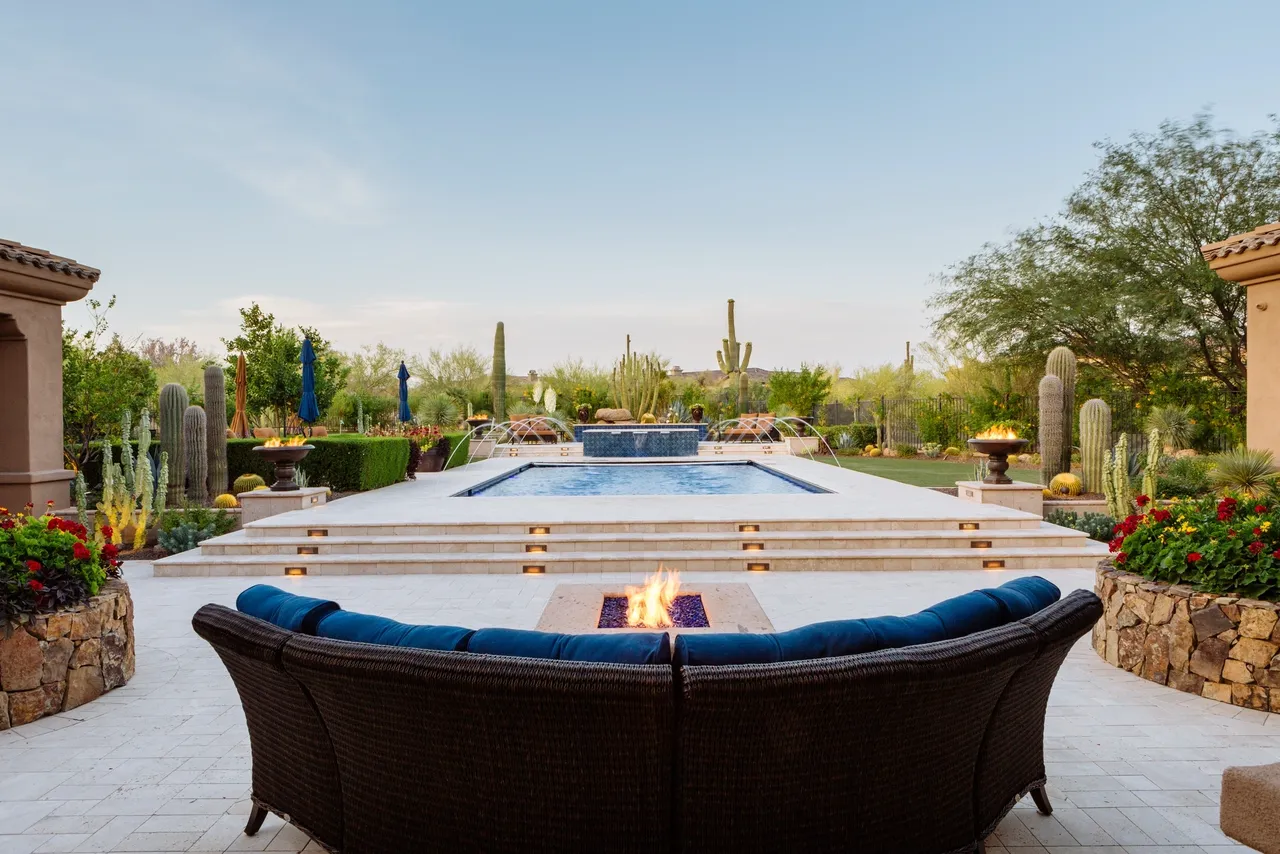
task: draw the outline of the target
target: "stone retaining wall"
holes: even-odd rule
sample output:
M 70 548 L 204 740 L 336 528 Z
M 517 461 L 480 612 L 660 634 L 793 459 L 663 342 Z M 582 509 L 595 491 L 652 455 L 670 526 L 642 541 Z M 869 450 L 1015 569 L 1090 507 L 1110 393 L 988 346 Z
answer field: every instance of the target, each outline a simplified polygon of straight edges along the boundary
M 1092 639 L 1095 650 L 1107 662 L 1149 680 L 1215 700 L 1249 708 L 1280 712 L 1280 604 L 1200 592 L 1190 587 L 1149 581 L 1104 562 L 1097 570 L 1095 592 L 1102 598 L 1106 613 L 1095 626 Z
M 42 717 L 78 707 L 127 682 L 134 675 L 135 661 L 132 603 L 128 587 L 123 580 L 109 580 L 98 594 L 79 606 L 57 613 L 26 616 L 18 626 L 0 627 L 0 730 L 34 721 Z

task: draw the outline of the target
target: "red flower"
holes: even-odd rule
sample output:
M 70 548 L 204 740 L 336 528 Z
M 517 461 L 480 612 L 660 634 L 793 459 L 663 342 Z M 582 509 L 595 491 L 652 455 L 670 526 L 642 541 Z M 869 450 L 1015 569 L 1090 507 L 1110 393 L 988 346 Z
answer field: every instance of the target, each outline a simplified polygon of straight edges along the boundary
M 103 547 L 102 552 L 103 556 L 109 560 L 114 559 L 118 553 L 118 548 L 115 544 L 108 542 Z
M 1116 561 L 1118 564 L 1122 564 L 1126 562 L 1127 558 L 1127 554 L 1121 551 L 1116 557 Z
M 73 555 L 76 560 L 91 560 L 92 554 L 88 548 L 81 542 L 74 543 Z
M 1264 544 L 1260 541 L 1254 541 L 1247 546 L 1248 550 L 1251 554 L 1256 555 L 1260 554 L 1265 548 Z
M 1197 552 L 1192 552 L 1187 555 L 1187 561 L 1191 563 L 1199 562 L 1202 558 L 1201 554 Z
M 1153 519 L 1158 522 L 1163 522 L 1168 521 L 1171 517 L 1171 513 L 1167 510 L 1160 509 L 1153 511 L 1152 516 Z
M 1235 538 L 1237 534 L 1234 529 L 1228 529 L 1227 534 L 1228 538 Z
M 0 530 L 12 530 L 15 526 L 15 522 L 11 519 L 7 518 L 0 522 Z
M 37 580 L 33 579 L 28 582 L 28 585 L 33 591 L 38 592 L 42 591 L 46 588 L 42 583 Z
M 114 531 L 110 526 L 103 525 L 100 530 L 104 539 L 109 540 L 113 537 Z
M 1256 537 L 1260 537 L 1262 534 L 1262 529 L 1256 526 L 1253 530 L 1253 535 Z
M 33 560 L 27 560 L 26 563 L 27 568 L 30 573 L 37 573 L 43 568 L 39 561 Z
M 1254 508 L 1255 513 L 1260 514 L 1267 512 L 1266 506 L 1262 504 L 1257 504 Z
M 1135 502 L 1138 507 L 1144 507 L 1150 502 L 1150 498 L 1146 494 L 1141 494 L 1135 497 Z
M 1117 553 L 1122 546 L 1124 541 L 1124 537 L 1119 536 L 1110 541 L 1109 546 L 1109 550 Z
M 1276 551 L 1272 553 L 1272 557 L 1278 560 L 1280 560 L 1280 549 L 1277 549 Z

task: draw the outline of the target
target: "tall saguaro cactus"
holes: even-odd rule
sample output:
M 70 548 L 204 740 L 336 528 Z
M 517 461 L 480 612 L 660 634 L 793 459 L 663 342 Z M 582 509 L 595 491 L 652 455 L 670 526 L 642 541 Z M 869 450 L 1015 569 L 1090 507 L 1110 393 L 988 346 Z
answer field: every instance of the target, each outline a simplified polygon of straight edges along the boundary
M 1039 442 L 1041 458 L 1042 484 L 1047 487 L 1055 476 L 1062 473 L 1062 455 L 1063 383 L 1058 377 L 1050 374 L 1042 378 L 1039 385 Z
M 728 299 L 728 337 L 722 340 L 722 350 L 717 351 L 717 360 L 720 370 L 731 380 L 736 373 L 738 386 L 738 406 L 741 410 L 745 406 L 748 387 L 748 377 L 746 372 L 750 362 L 752 347 L 752 342 L 746 342 L 745 353 L 736 335 L 734 300 Z
M 1099 493 L 1103 491 L 1104 476 L 1103 463 L 1110 447 L 1111 427 L 1111 409 L 1105 401 L 1096 398 L 1088 401 L 1081 407 L 1079 426 L 1084 491 L 1091 493 Z
M 505 355 L 505 337 L 504 324 L 500 321 L 496 325 L 492 363 L 492 380 L 493 414 L 494 423 L 501 423 L 506 421 L 506 387 L 507 373 Z
M 1060 379 L 1063 388 L 1062 409 L 1062 423 L 1063 435 L 1061 449 L 1060 471 L 1069 472 L 1071 468 L 1072 440 L 1072 426 L 1075 419 L 1075 391 L 1077 372 L 1077 359 L 1069 347 L 1059 346 L 1050 351 L 1046 364 L 1046 374 L 1055 376 Z
M 666 376 L 660 359 L 653 355 L 641 355 L 631 350 L 631 340 L 628 334 L 626 351 L 614 368 L 611 379 L 611 385 L 615 405 L 631 412 L 636 418 L 652 413 L 656 406 L 662 380 Z
M 221 366 L 211 365 L 204 370 L 204 400 L 206 421 L 208 480 L 208 496 L 210 501 L 228 488 L 226 400 L 225 374 Z
M 186 408 L 183 418 L 183 444 L 186 457 L 186 496 L 188 501 L 197 504 L 204 504 L 208 496 L 207 435 L 207 421 L 205 413 L 201 407 L 193 405 Z
M 159 399 L 159 413 L 161 441 L 162 450 L 167 454 L 169 463 L 168 476 L 166 486 L 167 504 L 172 505 L 179 505 L 183 495 L 185 479 L 183 429 L 183 418 L 188 405 L 188 396 L 185 388 L 179 383 L 168 383 L 161 389 Z

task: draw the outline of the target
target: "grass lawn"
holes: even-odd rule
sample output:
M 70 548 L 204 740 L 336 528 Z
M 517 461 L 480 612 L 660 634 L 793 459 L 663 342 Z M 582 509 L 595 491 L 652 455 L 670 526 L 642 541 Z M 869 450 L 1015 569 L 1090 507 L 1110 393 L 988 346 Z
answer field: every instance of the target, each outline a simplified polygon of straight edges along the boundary
M 953 487 L 957 480 L 973 480 L 974 464 L 966 462 L 953 462 L 922 459 L 907 459 L 876 457 L 842 457 L 838 457 L 838 464 L 845 468 L 878 476 L 912 485 L 926 487 Z M 1010 468 L 1007 474 L 1015 481 L 1033 483 L 1039 483 L 1039 471 L 1032 469 L 1020 469 Z M 815 455 L 813 459 L 830 464 L 837 464 L 837 459 L 829 455 Z

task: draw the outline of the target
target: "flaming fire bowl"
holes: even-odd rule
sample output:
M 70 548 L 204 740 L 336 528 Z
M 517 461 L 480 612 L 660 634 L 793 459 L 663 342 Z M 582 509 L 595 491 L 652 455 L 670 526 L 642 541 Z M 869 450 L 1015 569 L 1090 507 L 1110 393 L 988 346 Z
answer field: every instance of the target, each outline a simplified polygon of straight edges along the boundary
M 972 450 L 988 455 L 988 473 L 982 483 L 1002 485 L 1014 483 L 1005 473 L 1008 468 L 1008 456 L 1022 451 L 1028 444 L 1028 439 L 987 439 L 971 438 L 967 443 Z
M 269 487 L 273 491 L 298 491 L 300 487 L 295 480 L 296 466 L 315 446 L 305 445 L 255 446 L 251 450 L 264 456 L 275 468 L 275 482 Z
M 674 624 L 673 628 L 710 628 L 710 623 L 700 593 L 678 594 L 669 611 Z M 628 628 L 627 621 L 628 597 L 623 596 L 605 596 L 597 628 L 604 629 L 619 629 Z

